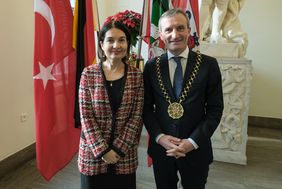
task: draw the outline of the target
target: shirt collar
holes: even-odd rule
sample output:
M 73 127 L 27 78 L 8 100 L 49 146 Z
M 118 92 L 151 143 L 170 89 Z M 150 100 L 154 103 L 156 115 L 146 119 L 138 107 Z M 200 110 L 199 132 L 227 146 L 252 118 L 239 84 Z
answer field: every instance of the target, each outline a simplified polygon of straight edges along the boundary
M 180 54 L 178 56 L 188 59 L 188 55 L 189 51 L 188 45 L 185 50 Z M 167 51 L 168 59 L 169 60 L 176 55 L 173 54 L 169 51 Z

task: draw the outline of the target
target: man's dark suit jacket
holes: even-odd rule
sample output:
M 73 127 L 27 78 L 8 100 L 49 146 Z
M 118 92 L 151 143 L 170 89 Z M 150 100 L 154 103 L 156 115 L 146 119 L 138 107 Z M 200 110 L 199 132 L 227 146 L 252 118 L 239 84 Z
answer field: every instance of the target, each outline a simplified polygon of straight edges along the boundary
M 148 153 L 154 160 L 154 157 L 159 158 L 166 154 L 165 149 L 154 141 L 157 136 L 162 133 L 174 136 L 183 139 L 191 138 L 196 142 L 199 148 L 188 153 L 185 158 L 193 163 L 206 165 L 211 163 L 213 159 L 211 143 L 210 139 L 219 124 L 223 110 L 223 99 L 221 75 L 216 59 L 202 54 L 202 62 L 196 78 L 193 83 L 187 98 L 182 104 L 184 109 L 184 115 L 179 119 L 175 120 L 169 117 L 167 111 L 169 103 L 165 99 L 158 82 L 156 70 L 156 57 L 146 63 L 144 71 L 144 80 L 145 94 L 143 114 L 143 120 L 150 137 L 148 149 Z M 176 101 L 169 76 L 169 70 L 167 54 L 163 54 L 161 57 L 161 61 L 160 65 L 163 82 L 168 93 L 172 101 Z M 188 79 L 194 67 L 196 58 L 196 53 L 190 50 L 188 57 L 188 61 L 185 72 L 183 85 L 185 86 Z

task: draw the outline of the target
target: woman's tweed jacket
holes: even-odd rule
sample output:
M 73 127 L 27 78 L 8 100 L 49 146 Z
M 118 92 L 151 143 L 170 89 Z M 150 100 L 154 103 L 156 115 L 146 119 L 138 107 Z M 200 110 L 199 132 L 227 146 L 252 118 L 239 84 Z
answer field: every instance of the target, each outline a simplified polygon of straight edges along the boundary
M 117 152 L 122 157 L 116 164 L 116 174 L 129 174 L 135 172 L 137 168 L 137 149 L 143 124 L 141 118 L 143 106 L 144 93 L 143 84 L 143 77 L 141 72 L 136 68 L 129 66 L 124 76 L 126 80 L 121 104 L 115 116 L 112 113 L 111 107 L 105 84 L 105 79 L 102 70 L 101 64 L 96 64 L 85 68 L 81 76 L 79 92 L 79 100 L 81 119 L 81 127 L 82 131 L 80 139 L 80 144 L 78 160 L 79 171 L 83 174 L 88 175 L 96 175 L 102 173 L 106 173 L 108 165 L 100 158 L 111 149 Z

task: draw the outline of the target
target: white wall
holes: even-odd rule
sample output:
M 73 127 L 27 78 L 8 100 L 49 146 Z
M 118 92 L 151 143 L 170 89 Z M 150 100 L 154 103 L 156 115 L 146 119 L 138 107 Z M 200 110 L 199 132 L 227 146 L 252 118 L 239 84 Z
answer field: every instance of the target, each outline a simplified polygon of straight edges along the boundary
M 35 135 L 33 109 L 33 82 L 32 78 L 33 74 L 32 70 L 33 66 L 33 37 L 34 23 L 33 0 L 2 0 L 0 8 L 0 62 L 1 66 L 0 73 L 0 82 L 1 86 L 0 101 L 0 161 L 7 157 L 31 144 L 35 141 Z M 278 118 L 282 119 L 282 102 L 281 98 L 282 94 L 282 62 L 280 56 L 282 53 L 280 46 L 282 43 L 281 35 L 282 31 L 282 24 L 281 26 L 282 14 L 281 9 L 282 5 L 282 1 L 278 0 L 247 0 L 240 15 L 241 21 L 243 28 L 249 35 L 249 44 L 246 57 L 253 61 L 254 73 L 252 82 L 250 108 L 250 115 L 255 116 Z M 99 8 L 100 18 L 102 24 L 106 17 L 127 9 L 141 12 L 142 8 L 142 1 L 138 0 L 97 0 Z M 23 112 L 27 113 L 27 119 L 24 123 L 20 121 L 20 116 Z
M 33 109 L 33 79 L 32 81 L 33 52 L 33 0 L 27 0 L 23 1 L 19 0 L 12 0 L 6 1 L 2 0 L 0 8 L 0 63 L 1 67 L 0 72 L 0 84 L 1 88 L 0 99 L 0 161 L 5 158 L 26 147 L 35 141 L 35 135 Z M 24 123 L 20 121 L 20 116 L 23 112 L 27 114 L 27 119 Z
M 99 11 L 101 26 L 106 18 L 107 17 L 113 15 L 118 12 L 129 10 L 135 11 L 141 13 L 142 11 L 143 1 L 141 0 L 114 0 L 116 1 L 110 0 L 97 0 L 98 6 L 98 13 Z
M 282 61 L 281 57 L 282 53 L 281 47 L 282 43 L 282 13 L 281 9 L 282 5 L 282 0 L 246 0 L 245 4 L 240 15 L 242 27 L 249 34 L 249 44 L 246 57 L 253 61 L 253 79 L 251 85 L 250 107 L 249 114 L 255 116 L 278 118 L 282 119 Z

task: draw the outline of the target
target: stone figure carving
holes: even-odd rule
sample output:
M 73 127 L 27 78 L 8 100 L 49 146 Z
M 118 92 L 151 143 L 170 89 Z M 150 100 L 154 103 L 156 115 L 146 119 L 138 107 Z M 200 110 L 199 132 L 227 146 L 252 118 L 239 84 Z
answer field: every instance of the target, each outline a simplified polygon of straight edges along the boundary
M 200 15 L 200 39 L 203 41 L 208 41 L 211 43 L 238 43 L 242 46 L 240 52 L 240 57 L 243 57 L 245 55 L 248 42 L 247 34 L 243 31 L 240 22 L 239 17 L 239 13 L 245 1 L 246 0 L 201 0 Z
M 215 143 L 213 144 L 215 148 L 220 149 L 227 149 L 231 151 L 236 151 L 240 148 L 242 144 L 243 121 L 245 105 L 244 99 L 245 101 L 246 88 L 244 82 L 246 78 L 246 74 L 247 70 L 244 66 L 236 65 L 220 65 L 222 76 L 222 80 L 224 99 L 224 106 L 225 106 L 223 115 L 218 130 L 213 137 Z

